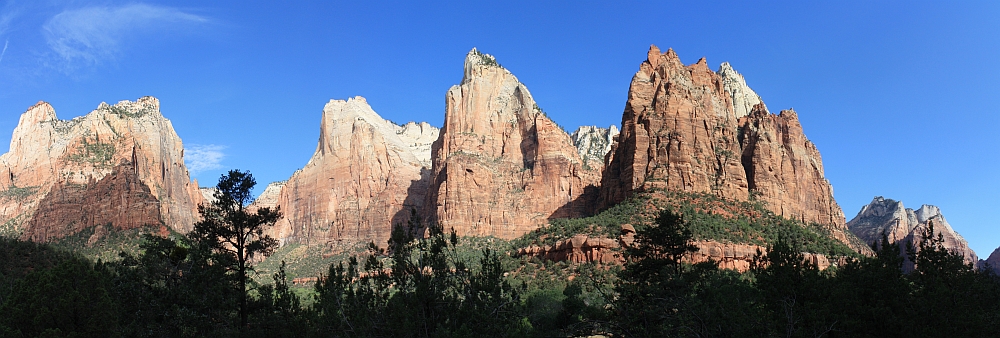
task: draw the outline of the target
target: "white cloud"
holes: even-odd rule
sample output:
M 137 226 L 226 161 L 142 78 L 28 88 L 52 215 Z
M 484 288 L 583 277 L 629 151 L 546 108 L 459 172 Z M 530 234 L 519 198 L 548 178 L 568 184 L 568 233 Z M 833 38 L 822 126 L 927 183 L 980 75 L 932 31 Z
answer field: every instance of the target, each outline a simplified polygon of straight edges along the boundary
M 5 40 L 4 46 L 2 50 L 1 52 L 0 50 L 0 62 L 2 62 L 3 57 L 6 52 L 9 43 L 9 39 L 7 40 Z
M 175 8 L 138 3 L 115 7 L 89 7 L 64 11 L 54 16 L 44 23 L 42 30 L 47 44 L 59 59 L 64 62 L 66 67 L 71 68 L 78 64 L 89 65 L 95 64 L 107 59 L 113 59 L 120 51 L 124 39 L 148 31 L 169 29 L 185 25 L 209 22 L 207 18 L 185 12 Z
M 185 163 L 189 171 L 193 174 L 210 170 L 222 169 L 221 161 L 225 156 L 223 150 L 227 147 L 218 145 L 207 145 L 189 144 L 185 149 L 184 153 Z

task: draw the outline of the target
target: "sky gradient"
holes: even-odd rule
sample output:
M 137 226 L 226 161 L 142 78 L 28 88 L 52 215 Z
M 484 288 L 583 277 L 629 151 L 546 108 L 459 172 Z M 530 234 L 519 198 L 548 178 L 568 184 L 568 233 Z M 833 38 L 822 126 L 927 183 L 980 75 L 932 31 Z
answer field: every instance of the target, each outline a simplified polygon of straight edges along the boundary
M 527 86 L 538 103 L 556 122 L 571 131 L 580 125 L 619 125 L 630 81 L 651 44 L 675 50 L 686 64 L 705 56 L 713 69 L 726 60 L 737 69 L 773 112 L 794 107 L 807 135 L 823 154 L 826 175 L 848 220 L 876 195 L 903 201 L 907 207 L 936 204 L 982 259 L 1000 245 L 1000 179 L 1000 107 L 1000 2 L 845 1 L 831 2 L 774 1 L 761 5 L 744 2 L 528 2 L 378 3 L 223 1 L 48 1 L 0 0 L 0 150 L 6 151 L 19 115 L 40 99 L 51 103 L 62 120 L 84 115 L 104 101 L 111 103 L 150 95 L 161 99 L 161 109 L 184 142 L 190 169 L 202 185 L 213 185 L 221 173 L 232 168 L 250 170 L 261 184 L 286 179 L 305 164 L 316 148 L 322 106 L 329 100 L 364 95 L 377 113 L 394 122 L 427 121 L 438 127 L 443 123 L 445 91 L 461 80 L 464 55 L 473 47 L 492 55 Z

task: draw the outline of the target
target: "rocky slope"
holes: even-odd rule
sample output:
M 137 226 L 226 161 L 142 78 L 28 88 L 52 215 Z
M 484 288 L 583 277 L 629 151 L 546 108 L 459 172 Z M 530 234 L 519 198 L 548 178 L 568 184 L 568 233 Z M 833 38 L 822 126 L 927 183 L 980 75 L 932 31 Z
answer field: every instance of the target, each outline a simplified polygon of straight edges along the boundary
M 848 228 L 856 235 L 867 243 L 873 243 L 881 241 L 883 232 L 891 243 L 900 243 L 901 250 L 905 250 L 905 243 L 910 242 L 915 244 L 919 240 L 920 233 L 925 230 L 928 223 L 933 221 L 935 232 L 943 235 L 945 247 L 962 255 L 967 263 L 973 264 L 979 262 L 976 254 L 968 245 L 965 239 L 952 228 L 941 213 L 938 207 L 926 204 L 917 209 L 905 208 L 902 202 L 877 196 L 873 199 L 871 203 L 863 207 L 855 217 L 847 223 Z
M 637 192 L 652 189 L 664 189 L 688 192 L 703 192 L 745 201 L 753 198 L 763 202 L 768 209 L 787 218 L 827 225 L 838 240 L 850 244 L 843 214 L 833 197 L 832 187 L 824 176 L 821 157 L 815 146 L 804 135 L 796 113 L 789 109 L 777 115 L 770 113 L 757 95 L 746 84 L 743 78 L 726 63 L 716 72 L 710 70 L 704 58 L 686 67 L 672 50 L 662 53 L 653 45 L 632 80 L 622 120 L 622 130 L 609 156 L 602 178 L 599 206 L 604 208 L 617 203 Z
M 592 203 L 585 194 L 598 180 L 599 172 L 585 169 L 569 135 L 540 111 L 527 88 L 510 72 L 499 65 L 494 57 L 473 49 L 466 57 L 462 82 L 450 88 L 446 95 L 445 121 L 439 138 L 433 145 L 432 154 L 433 168 L 424 216 L 427 220 L 441 225 L 447 230 L 453 229 L 460 235 L 494 236 L 502 238 L 514 238 L 547 223 L 548 219 L 579 216 L 590 212 Z
M 612 125 L 608 128 L 602 128 L 594 126 L 582 126 L 572 133 L 570 136 L 585 166 L 598 171 L 603 170 L 605 160 L 605 156 L 609 153 L 616 137 L 619 133 L 617 126 Z
M 203 200 L 196 183 L 192 183 L 183 161 L 183 147 L 170 122 L 159 111 L 159 101 L 152 97 L 143 97 L 134 102 L 124 101 L 111 105 L 104 103 L 87 115 L 69 120 L 59 120 L 50 104 L 41 101 L 23 113 L 13 135 L 9 151 L 0 158 L 0 215 L 3 233 L 43 242 L 74 234 L 82 229 L 99 225 L 125 229 L 147 225 L 162 226 L 181 232 L 190 230 L 197 217 L 196 205 Z
M 424 123 L 398 126 L 382 118 L 372 110 L 364 98 L 356 97 L 346 100 L 330 100 L 323 109 L 318 146 L 312 158 L 281 187 L 276 202 L 285 217 L 274 227 L 272 235 L 284 243 L 327 244 L 342 240 L 374 241 L 383 245 L 388 238 L 393 224 L 405 224 L 410 218 L 410 208 L 422 209 L 427 189 L 425 158 L 420 158 L 428 138 L 436 136 L 437 130 Z M 258 201 L 260 205 L 270 204 L 268 191 L 273 193 L 275 186 L 271 184 Z

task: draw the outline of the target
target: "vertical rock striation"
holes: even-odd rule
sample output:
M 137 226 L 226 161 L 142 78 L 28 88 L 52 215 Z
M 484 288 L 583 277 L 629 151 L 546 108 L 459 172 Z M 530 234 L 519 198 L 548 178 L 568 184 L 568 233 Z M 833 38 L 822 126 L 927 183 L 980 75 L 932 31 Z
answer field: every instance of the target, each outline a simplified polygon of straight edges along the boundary
M 975 264 L 979 261 L 977 255 L 968 245 L 965 239 L 952 228 L 941 213 L 938 207 L 926 204 L 917 209 L 905 208 L 902 202 L 877 196 L 873 199 L 871 203 L 863 207 L 853 219 L 847 223 L 848 229 L 868 244 L 881 242 L 883 232 L 891 243 L 899 243 L 901 248 L 901 256 L 906 257 L 905 251 L 906 243 L 916 244 L 920 239 L 921 233 L 926 230 L 927 224 L 933 222 L 935 235 L 940 234 L 944 240 L 944 247 L 963 256 L 966 263 Z M 912 262 L 907 258 L 908 268 L 912 268 Z
M 590 213 L 593 202 L 585 192 L 598 181 L 598 172 L 585 169 L 569 135 L 540 111 L 528 90 L 513 74 L 499 65 L 494 57 L 473 49 L 466 57 L 462 82 L 450 88 L 446 96 L 446 114 L 441 133 L 432 150 L 433 169 L 424 217 L 462 235 L 493 236 L 504 238 L 514 238 L 547 223 L 550 218 L 576 217 Z
M 372 110 L 364 98 L 356 97 L 347 100 L 330 100 L 323 109 L 318 146 L 313 156 L 301 170 L 296 171 L 280 190 L 276 205 L 280 207 L 284 217 L 273 230 L 273 236 L 284 242 L 294 242 L 310 244 L 324 244 L 342 240 L 357 240 L 384 243 L 388 238 L 393 224 L 405 224 L 410 218 L 410 208 L 422 209 L 427 189 L 425 160 L 419 157 L 429 135 L 436 135 L 436 129 L 426 124 L 410 124 L 400 127 L 382 118 Z
M 197 205 L 202 199 L 196 185 L 191 182 L 183 160 L 183 147 L 169 120 L 161 116 L 159 101 L 152 97 L 143 97 L 134 102 L 124 101 L 111 105 L 104 103 L 87 115 L 69 120 L 59 120 L 49 103 L 40 102 L 23 113 L 14 131 L 9 151 L 0 156 L 0 220 L 3 232 L 38 241 L 46 241 L 63 237 L 90 226 L 111 224 L 115 228 L 134 228 L 142 225 L 165 226 L 182 233 L 190 230 L 197 218 Z
M 621 132 L 609 155 L 602 178 L 599 206 L 605 208 L 620 202 L 636 192 L 652 189 L 707 193 L 744 201 L 754 198 L 763 202 L 768 209 L 787 218 L 828 225 L 837 239 L 849 244 L 843 213 L 833 198 L 832 187 L 824 177 L 821 157 L 815 146 L 805 137 L 795 111 L 786 110 L 777 115 L 769 113 L 757 94 L 747 86 L 742 76 L 725 63 L 716 73 L 710 70 L 704 58 L 686 67 L 673 50 L 662 53 L 653 45 L 639 70 L 633 77 L 623 115 Z

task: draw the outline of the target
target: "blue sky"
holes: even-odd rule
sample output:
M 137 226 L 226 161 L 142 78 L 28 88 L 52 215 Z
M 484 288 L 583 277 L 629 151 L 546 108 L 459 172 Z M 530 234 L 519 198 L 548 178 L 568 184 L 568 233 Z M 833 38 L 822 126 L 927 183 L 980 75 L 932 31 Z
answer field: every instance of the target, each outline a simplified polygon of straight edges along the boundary
M 446 89 L 461 80 L 464 55 L 473 47 L 492 54 L 527 85 L 540 106 L 562 127 L 619 124 L 630 81 L 651 44 L 675 49 L 687 64 L 706 56 L 712 68 L 728 60 L 774 111 L 795 107 L 806 133 L 822 152 L 827 175 L 849 220 L 877 194 L 902 201 L 909 207 L 936 204 L 982 258 L 1000 245 L 1000 159 L 1000 65 L 1000 2 L 845 1 L 689 2 L 443 2 L 435 4 L 315 1 L 48 1 L 0 0 L 0 147 L 5 151 L 20 114 L 40 99 L 52 103 L 61 119 L 87 114 L 99 104 L 151 95 L 160 98 L 163 111 L 197 161 L 190 166 L 202 185 L 211 185 L 225 169 L 249 169 L 261 183 L 284 179 L 307 162 L 316 147 L 321 109 L 327 100 L 363 95 L 378 113 L 394 122 L 425 121 L 441 126 Z

